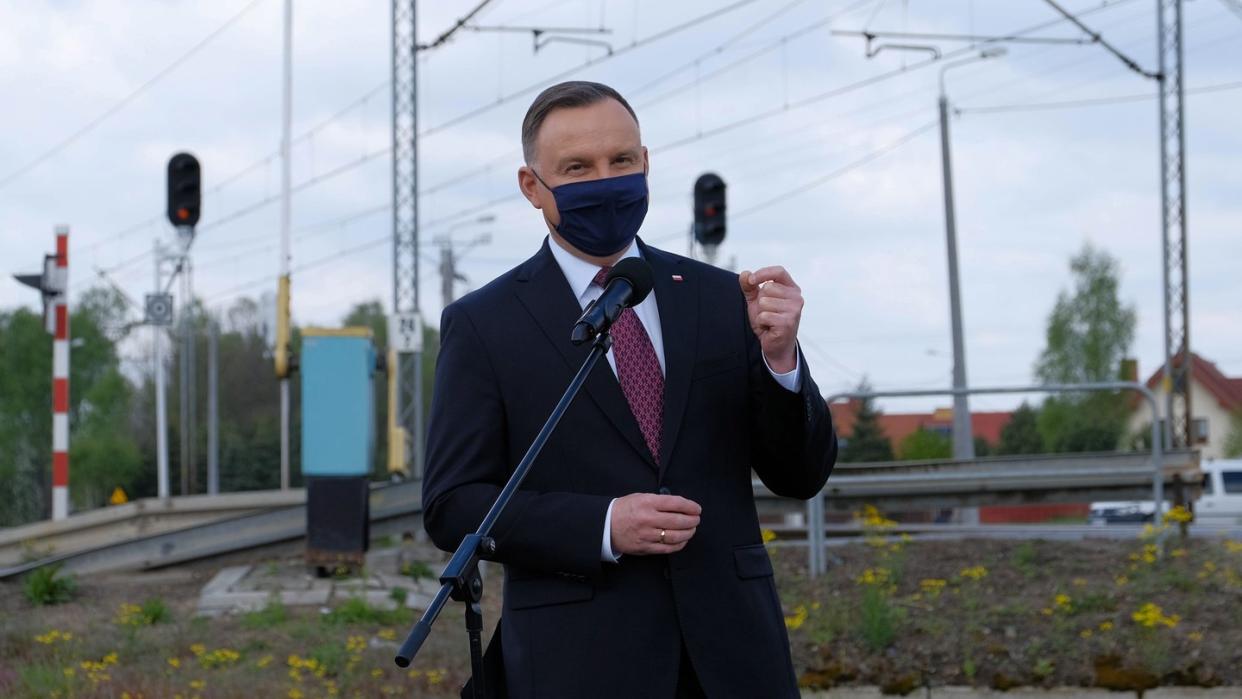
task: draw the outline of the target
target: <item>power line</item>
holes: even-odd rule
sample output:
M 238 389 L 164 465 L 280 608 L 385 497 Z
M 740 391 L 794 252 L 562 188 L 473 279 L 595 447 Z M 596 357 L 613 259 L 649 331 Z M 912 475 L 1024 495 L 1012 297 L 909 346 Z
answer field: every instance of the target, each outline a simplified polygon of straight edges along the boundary
M 665 81 L 669 78 L 693 67 L 701 61 L 723 52 L 727 48 L 740 39 L 758 30 L 768 23 L 806 0 L 794 0 L 776 11 L 719 44 L 717 46 L 692 60 L 677 67 L 627 92 L 630 99 Z M 861 5 L 874 0 L 859 0 L 854 6 Z
M 638 105 L 639 108 L 646 108 L 665 101 L 671 98 L 684 95 L 691 86 L 700 85 L 717 76 L 766 54 L 781 48 L 791 40 L 798 38 L 830 24 L 841 15 L 847 13 L 861 2 L 781 37 L 764 45 L 759 49 L 714 70 L 705 75 L 697 76 L 691 81 Z M 665 77 L 682 72 L 687 68 L 696 66 L 704 59 L 720 52 L 726 44 L 724 44 L 669 73 Z M 655 84 L 664 78 L 661 78 L 647 85 Z M 873 0 L 863 0 L 863 2 L 870 2 Z
M 161 70 L 108 109 L 24 165 L 11 172 L 0 179 L 0 190 L 36 167 L 54 156 L 96 128 L 172 72 L 229 29 L 243 17 L 260 4 L 264 0 L 253 0 L 166 67 Z
M 786 191 L 776 196 L 732 214 L 733 219 L 738 219 L 815 188 L 864 166 L 897 149 L 937 126 L 938 121 L 933 121 L 919 127 L 896 140 L 869 153 L 829 173 Z
M 666 29 L 617 49 L 605 55 L 590 59 L 576 66 L 502 96 L 491 102 L 455 116 L 418 134 L 420 138 L 432 135 L 476 117 L 512 100 L 534 91 L 550 83 L 556 82 L 585 69 L 673 35 L 690 28 L 701 26 L 703 23 L 755 2 L 757 0 L 738 0 L 730 4 L 705 13 L 690 20 Z
M 1130 103 L 1157 99 L 1160 95 L 1154 92 L 1145 94 L 1120 95 L 1108 97 L 1063 101 L 1002 105 L 955 109 L 957 114 L 980 114 L 1039 111 Z M 1185 89 L 1185 94 L 1199 94 L 1242 89 L 1242 81 L 1208 85 Z
M 1066 19 L 1075 25 L 1090 37 L 1094 43 L 1098 44 L 1114 55 L 1133 71 L 1149 79 L 1162 79 L 1161 75 L 1143 69 L 1137 62 L 1126 55 L 1103 38 L 1101 34 L 1088 28 L 1080 19 L 1063 8 L 1054 0 L 1045 0 L 1046 3 L 1052 7 Z
M 907 65 L 842 86 L 784 105 L 746 117 L 707 131 L 703 131 L 664 145 L 656 150 L 669 150 L 745 126 L 849 92 L 878 83 L 893 77 L 971 52 L 977 49 L 978 45 L 971 45 L 947 53 L 939 57 L 933 57 L 913 64 Z M 1066 20 L 1059 19 L 1037 24 L 1015 32 L 1011 32 L 1005 36 L 1023 36 L 1058 24 Z M 1078 14 L 1082 15 L 1115 6 L 1130 0 L 1119 0 L 1112 2 L 1105 0 L 1101 5 Z
M 482 0 L 478 5 L 465 15 L 460 18 L 447 30 L 429 44 L 420 45 L 416 46 L 418 51 L 428 50 L 436 48 L 442 45 L 458 31 L 489 3 L 492 0 Z

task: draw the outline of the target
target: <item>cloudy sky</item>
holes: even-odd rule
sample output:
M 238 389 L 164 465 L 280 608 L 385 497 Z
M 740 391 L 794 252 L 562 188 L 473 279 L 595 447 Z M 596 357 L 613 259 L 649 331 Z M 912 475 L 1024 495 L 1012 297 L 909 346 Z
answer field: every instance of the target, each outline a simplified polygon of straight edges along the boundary
M 607 28 L 603 46 L 553 42 L 535 52 L 528 32 L 463 32 L 419 60 L 423 310 L 434 323 L 441 307 L 434 236 L 492 236 L 465 256 L 461 269 L 475 288 L 529 256 L 545 235 L 539 214 L 516 195 L 519 120 L 537 90 L 560 76 L 606 81 L 625 93 L 638 111 L 651 159 L 652 208 L 641 233 L 646 240 L 684 253 L 692 182 L 703 171 L 717 171 L 729 184 L 730 227 L 718 261 L 740 268 L 779 263 L 788 267 L 808 298 L 800 337 L 824 393 L 850 388 L 865 374 L 878 388 L 931 388 L 949 384 L 951 360 L 939 144 L 934 126 L 939 68 L 927 52 L 885 50 L 868 60 L 861 39 L 832 31 L 870 30 L 995 35 L 1028 29 L 1059 17 L 1043 0 L 783 0 L 655 2 L 651 0 L 494 0 L 476 19 L 478 26 Z M 137 300 L 151 288 L 153 240 L 173 235 L 162 216 L 165 162 L 177 150 L 193 151 L 203 163 L 206 196 L 194 253 L 196 293 L 215 309 L 274 288 L 279 242 L 281 0 L 0 2 L 0 266 L 5 274 L 37 270 L 57 222 L 72 225 L 73 290 L 97 282 L 99 269 Z M 1138 307 L 1139 326 L 1133 351 L 1145 375 L 1163 360 L 1157 111 L 1154 86 L 1096 45 L 1013 44 L 1003 57 L 955 68 L 946 76 L 950 99 L 961 112 L 951 124 L 969 380 L 973 385 L 1026 383 L 1043 342 L 1044 320 L 1068 277 L 1068 258 L 1088 242 L 1121 259 L 1123 300 Z M 300 324 L 335 324 L 356 301 L 391 298 L 389 19 L 389 3 L 297 2 L 294 10 L 293 309 Z M 1242 5 L 1235 0 L 1192 0 L 1185 7 L 1192 340 L 1196 350 L 1232 375 L 1242 375 L 1242 129 Z M 1064 4 L 1149 70 L 1156 67 L 1154 0 L 1065 0 Z M 419 2 L 419 41 L 430 41 L 477 3 L 473 0 Z M 37 304 L 28 288 L 0 281 L 0 307 Z M 1092 106 L 1002 111 L 971 110 L 1127 97 Z M 1029 36 L 1081 37 L 1063 21 Z M 1009 407 L 1013 399 L 975 399 L 975 407 Z M 945 40 L 933 44 L 950 56 L 966 44 Z M 495 223 L 471 226 L 472 219 L 491 213 Z

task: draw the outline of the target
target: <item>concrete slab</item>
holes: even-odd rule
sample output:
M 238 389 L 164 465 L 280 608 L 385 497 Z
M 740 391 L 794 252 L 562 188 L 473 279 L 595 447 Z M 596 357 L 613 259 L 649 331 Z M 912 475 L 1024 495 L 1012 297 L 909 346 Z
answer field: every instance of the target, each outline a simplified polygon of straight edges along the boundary
M 213 595 L 227 592 L 251 571 L 251 566 L 245 565 L 222 568 L 205 586 L 202 591 L 202 595 Z

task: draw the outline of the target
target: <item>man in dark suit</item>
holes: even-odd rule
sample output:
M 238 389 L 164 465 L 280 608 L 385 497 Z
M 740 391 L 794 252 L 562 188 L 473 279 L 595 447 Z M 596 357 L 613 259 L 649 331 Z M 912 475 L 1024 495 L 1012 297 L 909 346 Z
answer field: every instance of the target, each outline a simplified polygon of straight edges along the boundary
M 534 99 L 522 126 L 526 165 L 518 170 L 520 191 L 543 216 L 549 235 L 533 258 L 444 309 L 429 432 L 423 497 L 426 528 L 439 548 L 452 551 L 478 525 L 590 349 L 570 343 L 570 330 L 587 303 L 600 295 L 605 271 L 622 257 L 639 256 L 652 266 L 655 282 L 652 294 L 613 325 L 613 349 L 595 367 L 493 533 L 505 574 L 503 617 L 488 649 L 490 689 L 509 697 L 796 697 L 798 692 L 770 559 L 762 542 L 751 486 L 752 469 L 774 494 L 806 500 L 821 490 L 836 460 L 837 442 L 826 407 L 795 340 L 803 302 L 799 288 L 780 266 L 734 274 L 648 246 L 636 237 L 647 209 L 647 155 L 633 110 L 618 93 L 598 83 L 572 82 L 553 86 Z

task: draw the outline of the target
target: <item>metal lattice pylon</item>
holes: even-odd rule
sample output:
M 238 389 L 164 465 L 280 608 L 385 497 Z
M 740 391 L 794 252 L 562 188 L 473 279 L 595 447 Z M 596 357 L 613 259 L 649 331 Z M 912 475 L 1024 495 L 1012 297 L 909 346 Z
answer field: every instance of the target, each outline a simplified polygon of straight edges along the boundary
M 418 270 L 417 151 L 416 0 L 392 0 L 392 127 L 393 285 L 393 315 L 417 314 L 419 308 Z M 415 478 L 421 478 L 422 458 L 421 351 L 397 354 L 397 367 L 389 367 L 390 371 L 397 371 L 397 398 L 395 408 L 398 425 L 405 430 L 409 443 L 404 451 L 406 471 Z
M 1160 93 L 1159 106 L 1161 150 L 1162 230 L 1164 274 L 1165 365 L 1164 370 L 1166 398 L 1165 411 L 1166 420 L 1165 437 L 1173 447 L 1192 445 L 1191 384 L 1192 357 L 1190 349 L 1187 250 L 1184 111 L 1182 0 L 1157 0 Z

